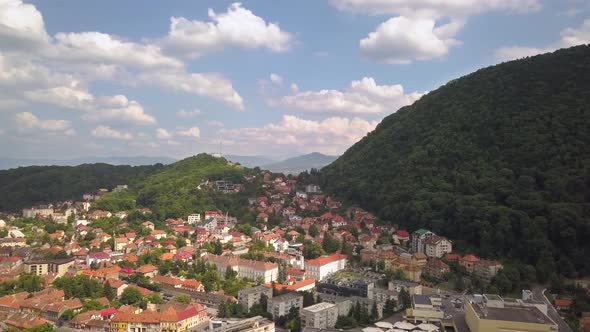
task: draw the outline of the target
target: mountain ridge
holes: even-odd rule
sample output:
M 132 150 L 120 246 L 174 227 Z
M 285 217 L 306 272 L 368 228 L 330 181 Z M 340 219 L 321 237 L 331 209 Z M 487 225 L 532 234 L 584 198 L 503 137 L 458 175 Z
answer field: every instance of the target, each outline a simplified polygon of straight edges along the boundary
M 556 273 L 572 277 L 590 274 L 590 247 L 585 239 L 590 235 L 590 173 L 590 93 L 590 46 L 580 46 L 485 68 L 450 82 L 424 96 L 414 103 L 385 118 L 372 132 L 351 147 L 339 158 L 321 171 L 321 184 L 327 192 L 377 213 L 384 220 L 411 230 L 423 227 L 454 239 L 457 250 L 473 250 L 483 256 L 517 260 L 536 269 L 539 280 L 543 282 Z

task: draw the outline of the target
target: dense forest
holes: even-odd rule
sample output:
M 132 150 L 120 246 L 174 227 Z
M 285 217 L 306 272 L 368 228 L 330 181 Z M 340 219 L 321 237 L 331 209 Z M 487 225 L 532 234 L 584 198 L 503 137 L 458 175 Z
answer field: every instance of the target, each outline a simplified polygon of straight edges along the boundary
M 506 258 L 534 266 L 541 281 L 545 281 L 556 272 L 569 277 L 590 274 L 590 107 L 590 46 L 581 46 L 492 66 L 450 82 L 384 119 L 375 130 L 353 146 L 338 160 L 321 170 L 321 182 L 327 191 L 375 212 L 384 220 L 412 230 L 425 227 L 456 240 L 455 245 L 460 250 L 472 250 L 485 257 Z
M 47 203 L 71 199 L 80 199 L 84 193 L 95 191 L 99 188 L 111 189 L 117 185 L 122 184 L 134 185 L 137 181 L 165 168 L 160 164 L 149 166 L 115 166 L 107 164 L 84 164 L 79 166 L 32 166 L 0 171 L 0 211 L 15 212 L 20 212 L 22 208 L 28 207 L 34 204 Z
M 201 211 L 217 208 L 222 210 L 237 213 L 236 209 L 242 208 L 247 211 L 247 196 L 239 195 L 226 195 L 212 190 L 211 186 L 206 185 L 206 181 L 229 180 L 239 184 L 244 184 L 244 175 L 251 171 L 236 164 L 228 163 L 224 158 L 216 158 L 206 154 L 199 155 L 187 158 L 168 166 L 163 170 L 144 179 L 134 186 L 133 191 L 137 193 L 137 204 L 142 206 L 149 207 L 159 218 L 180 217 Z

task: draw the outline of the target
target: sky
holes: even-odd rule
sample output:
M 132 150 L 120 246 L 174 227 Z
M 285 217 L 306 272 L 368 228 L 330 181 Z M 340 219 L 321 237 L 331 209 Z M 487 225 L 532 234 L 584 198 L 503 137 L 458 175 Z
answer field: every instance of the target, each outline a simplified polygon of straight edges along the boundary
M 216 0 L 98 0 L 0 0 L 0 157 L 65 159 L 92 156 L 163 156 L 181 158 L 201 152 L 218 152 L 221 146 L 223 154 L 285 156 L 314 152 L 338 155 L 375 128 L 382 119 L 452 79 L 501 62 L 590 42 L 590 0 L 250 0 L 239 2 Z

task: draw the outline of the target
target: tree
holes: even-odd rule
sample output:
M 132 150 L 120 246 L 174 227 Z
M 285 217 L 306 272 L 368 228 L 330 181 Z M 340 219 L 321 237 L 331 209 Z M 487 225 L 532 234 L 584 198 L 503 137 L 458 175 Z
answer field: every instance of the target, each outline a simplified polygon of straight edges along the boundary
M 231 280 L 236 279 L 238 274 L 237 271 L 236 271 L 230 267 L 228 267 L 224 275 L 224 279 L 227 280 Z
M 139 303 L 143 298 L 143 297 L 139 290 L 136 289 L 131 287 L 127 287 L 123 292 L 120 298 L 120 302 L 123 304 L 132 305 Z
M 400 307 L 405 310 L 411 306 L 411 298 L 409 292 L 404 288 L 402 288 L 399 293 L 399 296 L 398 296 L 400 303 Z
M 396 304 L 394 299 L 390 299 L 388 298 L 385 303 L 383 311 L 384 312 L 384 316 L 389 316 L 395 314 Z
M 66 321 L 69 321 L 74 318 L 76 314 L 74 312 L 72 309 L 67 309 L 60 315 L 59 319 Z
M 376 301 L 373 301 L 373 303 L 371 309 L 370 316 L 370 320 L 374 322 L 375 321 L 379 319 L 379 315 Z
M 115 298 L 115 294 L 116 295 L 111 287 L 110 283 L 108 281 L 104 283 L 104 288 L 103 293 L 106 298 L 107 296 L 107 299 L 112 300 Z
M 147 300 L 151 303 L 156 304 L 160 304 L 164 303 L 163 299 L 161 297 L 158 293 L 152 293 L 147 296 Z
M 224 318 L 228 317 L 228 308 L 226 302 L 222 300 L 219 305 L 218 308 L 217 316 L 220 318 Z
M 344 330 L 358 327 L 358 323 L 357 322 L 353 317 L 347 316 L 338 316 L 335 326 L 336 329 L 344 329 Z
M 285 261 L 280 261 L 278 265 L 278 282 L 282 284 L 285 284 L 287 280 L 287 265 Z
M 308 230 L 309 237 L 310 236 L 314 238 L 318 236 L 319 235 L 319 231 L 316 225 L 315 224 L 311 224 Z
M 174 297 L 174 301 L 185 304 L 189 304 L 191 301 L 190 297 L 186 295 L 178 295 Z
M 324 236 L 322 243 L 322 248 L 328 253 L 334 253 L 340 249 L 341 247 L 340 241 L 337 240 L 327 233 L 325 233 Z

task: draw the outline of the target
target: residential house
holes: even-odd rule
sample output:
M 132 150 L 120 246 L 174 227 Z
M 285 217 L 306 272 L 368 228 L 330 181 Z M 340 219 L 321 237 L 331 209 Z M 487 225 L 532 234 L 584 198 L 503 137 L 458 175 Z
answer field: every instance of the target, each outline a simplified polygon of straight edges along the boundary
M 302 326 L 314 328 L 327 329 L 332 328 L 335 326 L 338 316 L 338 307 L 334 304 L 325 302 L 321 302 L 311 306 L 306 307 L 301 310 L 301 322 Z
M 270 300 L 273 296 L 273 292 L 271 288 L 259 286 L 252 287 L 243 289 L 238 292 L 238 303 L 248 310 L 254 305 L 259 303 L 262 296 L 266 296 Z
M 428 257 L 432 257 L 439 258 L 443 257 L 444 255 L 452 252 L 452 243 L 447 238 L 440 236 L 435 235 L 426 239 L 425 253 Z
M 287 316 L 291 311 L 294 307 L 299 313 L 303 306 L 303 296 L 299 294 L 295 293 L 287 293 L 268 299 L 267 304 L 267 310 L 276 320 L 280 317 Z
M 424 229 L 418 229 L 412 233 L 411 239 L 411 243 L 410 248 L 413 253 L 415 253 L 419 252 L 424 253 L 426 249 L 426 243 L 427 239 L 435 235 L 435 234 L 428 230 Z

